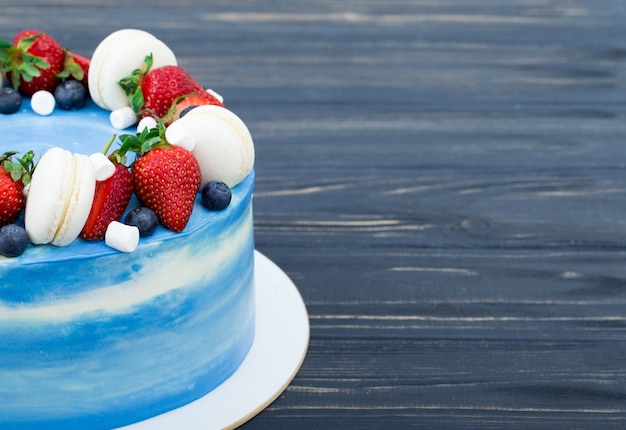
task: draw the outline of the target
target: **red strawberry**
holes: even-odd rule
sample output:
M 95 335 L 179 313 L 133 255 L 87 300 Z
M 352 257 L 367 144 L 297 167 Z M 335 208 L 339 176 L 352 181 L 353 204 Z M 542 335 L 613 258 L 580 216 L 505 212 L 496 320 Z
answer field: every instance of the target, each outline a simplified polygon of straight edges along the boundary
M 88 89 L 88 75 L 90 64 L 90 59 L 86 57 L 66 49 L 64 58 L 63 69 L 56 77 L 63 79 L 72 78 L 82 83 Z
M 193 210 L 195 200 L 201 185 L 201 171 L 197 160 L 191 152 L 183 148 L 171 145 L 165 139 L 165 125 L 159 119 L 157 128 L 147 129 L 136 135 L 124 135 L 119 138 L 123 141 L 122 147 L 127 146 L 140 155 L 132 165 L 133 188 L 139 202 L 154 211 L 160 223 L 166 228 L 176 232 L 182 231 L 186 226 Z
M 0 157 L 0 227 L 14 222 L 19 216 L 25 205 L 25 197 L 22 188 L 30 183 L 30 179 L 34 166 L 33 160 L 34 156 L 33 152 L 29 151 L 17 162 L 13 162 L 11 158 L 17 152 L 7 152 Z
M 127 146 L 123 146 L 108 156 L 109 160 L 115 164 L 115 172 L 111 177 L 103 181 L 97 181 L 91 210 L 86 222 L 80 234 L 83 239 L 92 240 L 98 240 L 104 238 L 108 225 L 113 221 L 119 221 L 126 209 L 131 198 L 133 190 L 133 184 L 131 172 L 125 164 L 126 158 L 125 154 L 128 148 Z M 114 139 L 115 135 L 107 144 L 104 151 L 105 155 Z
M 131 107 L 142 117 L 156 115 L 167 125 L 172 121 L 168 114 L 176 109 L 176 104 L 186 97 L 192 96 L 200 96 L 203 100 L 202 104 L 212 104 L 223 106 L 222 102 L 208 92 L 185 70 L 179 66 L 168 65 L 151 70 L 152 62 L 152 55 L 145 57 L 145 70 L 135 70 L 132 75 L 121 80 L 120 84 L 130 99 Z
M 7 78 L 14 88 L 25 95 L 30 96 L 39 90 L 45 90 L 53 92 L 60 80 L 56 75 L 63 70 L 64 51 L 61 45 L 56 40 L 46 33 L 36 30 L 24 30 L 16 35 L 11 43 L 4 41 L 0 41 L 0 71 L 6 72 Z
M 183 148 L 175 146 L 154 148 L 136 160 L 132 170 L 134 191 L 139 201 L 145 206 L 153 210 L 162 225 L 172 231 L 179 232 L 185 228 L 191 215 L 196 197 L 201 184 L 201 175 L 198 163 L 194 155 L 189 151 Z
M 114 162 L 116 169 L 114 175 L 103 181 L 97 181 L 95 191 L 94 198 L 89 216 L 79 236 L 88 240 L 98 240 L 104 238 L 108 225 L 113 221 L 119 221 L 125 210 L 129 202 L 132 195 L 133 187 L 132 177 L 130 171 L 125 165 Z

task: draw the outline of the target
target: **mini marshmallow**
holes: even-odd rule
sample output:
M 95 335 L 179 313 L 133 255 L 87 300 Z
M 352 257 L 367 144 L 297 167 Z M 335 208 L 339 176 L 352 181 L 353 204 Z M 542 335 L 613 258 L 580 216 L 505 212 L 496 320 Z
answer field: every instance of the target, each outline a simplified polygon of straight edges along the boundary
M 179 121 L 175 121 L 167 127 L 165 135 L 166 139 L 170 144 L 181 147 L 192 152 L 196 145 L 196 141 L 193 135 L 187 130 L 183 124 L 178 122 Z
M 89 157 L 95 171 L 97 181 L 103 181 L 109 178 L 114 174 L 116 169 L 114 164 L 102 153 L 92 153 Z
M 56 101 L 53 94 L 51 92 L 44 90 L 39 90 L 32 95 L 31 100 L 31 107 L 33 111 L 39 115 L 44 116 L 50 115 L 53 112 L 56 105 Z
M 137 248 L 139 241 L 139 229 L 135 226 L 127 225 L 117 221 L 112 221 L 108 226 L 105 235 L 105 245 L 122 252 L 132 252 Z
M 130 106 L 126 106 L 115 110 L 110 113 L 110 122 L 113 127 L 120 130 L 127 128 L 137 123 L 137 116 Z
M 224 102 L 224 97 L 215 91 L 211 89 L 206 89 L 207 93 L 208 93 L 216 98 L 222 103 Z
M 152 117 L 143 117 L 139 122 L 137 126 L 137 133 L 139 133 L 143 132 L 143 130 L 147 128 L 149 130 L 156 127 L 158 125 L 157 124 L 156 120 Z

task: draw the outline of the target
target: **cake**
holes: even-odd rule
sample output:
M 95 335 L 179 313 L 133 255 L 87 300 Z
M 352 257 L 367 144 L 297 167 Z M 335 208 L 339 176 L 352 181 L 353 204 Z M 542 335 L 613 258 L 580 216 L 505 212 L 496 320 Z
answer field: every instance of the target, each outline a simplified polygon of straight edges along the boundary
M 236 371 L 252 346 L 255 332 L 254 241 L 251 198 L 254 185 L 254 171 L 249 165 L 245 177 L 233 179 L 231 202 L 225 209 L 215 211 L 204 208 L 198 193 L 190 218 L 182 231 L 174 232 L 160 225 L 152 235 L 140 238 L 133 252 L 121 252 L 101 240 L 77 239 L 66 245 L 29 244 L 23 254 L 13 258 L 0 257 L 0 429 L 106 429 L 124 426 L 164 413 L 198 399 L 218 386 Z M 3 150 L 34 151 L 39 155 L 54 147 L 86 155 L 100 151 L 113 134 L 135 133 L 134 125 L 122 131 L 112 126 L 110 111 L 89 100 L 84 108 L 77 110 L 54 110 L 49 116 L 34 113 L 26 97 L 21 108 L 16 114 L 0 115 Z M 134 196 L 125 212 L 141 205 Z M 15 224 L 24 223 L 23 213 Z

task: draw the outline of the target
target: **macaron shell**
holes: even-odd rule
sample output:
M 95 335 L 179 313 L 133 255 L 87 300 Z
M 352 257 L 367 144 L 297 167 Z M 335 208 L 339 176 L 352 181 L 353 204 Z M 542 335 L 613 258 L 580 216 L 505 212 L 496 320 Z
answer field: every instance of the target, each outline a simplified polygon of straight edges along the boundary
M 59 226 L 63 219 L 67 202 L 67 190 L 71 189 L 74 179 L 72 156 L 70 152 L 59 147 L 55 147 L 46 151 L 39 161 L 32 177 L 25 209 L 25 229 L 30 240 L 34 244 L 44 244 L 49 243 L 53 240 Z
M 149 33 L 141 30 L 133 29 L 122 29 L 111 33 L 100 42 L 92 54 L 90 65 L 90 72 L 88 75 L 88 83 L 90 95 L 95 103 L 106 110 L 100 94 L 100 87 L 99 83 L 102 68 L 109 60 L 114 51 L 111 47 L 119 43 L 125 39 L 140 39 L 147 40 L 154 36 Z
M 51 243 L 57 246 L 66 246 L 73 242 L 79 235 L 89 215 L 94 197 L 96 182 L 95 171 L 92 163 L 86 155 L 80 154 L 74 154 L 72 158 L 72 165 L 74 174 L 73 183 L 69 191 L 63 219 Z
M 176 60 L 171 50 L 156 38 L 148 41 L 138 40 L 125 43 L 124 48 L 111 57 L 103 66 L 100 73 L 100 79 L 98 85 L 99 95 L 103 104 L 105 109 L 113 111 L 130 105 L 128 98 L 119 84 L 120 80 L 131 74 L 133 70 L 143 67 L 145 57 L 152 53 L 153 55 L 153 69 L 166 65 L 176 65 Z
M 223 107 L 210 105 L 196 107 L 182 118 L 178 120 L 193 136 L 196 142 L 193 152 L 199 163 L 202 175 L 202 185 L 214 180 L 220 180 L 232 188 L 243 180 L 253 168 L 255 157 L 254 143 L 247 127 L 241 119 L 231 111 Z
M 131 29 L 123 29 L 110 34 L 98 46 L 92 56 L 88 81 L 91 96 L 95 103 L 104 109 L 111 111 L 129 106 L 129 102 L 123 90 L 119 85 L 119 81 L 123 78 L 130 75 L 134 70 L 143 68 L 145 56 L 153 54 L 153 69 L 167 65 L 177 65 L 176 56 L 167 45 L 149 33 L 141 30 Z

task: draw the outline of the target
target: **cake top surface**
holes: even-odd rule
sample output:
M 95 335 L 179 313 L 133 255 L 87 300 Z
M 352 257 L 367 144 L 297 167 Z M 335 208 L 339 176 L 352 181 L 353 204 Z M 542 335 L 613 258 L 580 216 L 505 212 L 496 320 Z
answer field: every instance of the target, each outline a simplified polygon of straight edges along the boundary
M 61 147 L 76 153 L 88 155 L 101 151 L 112 136 L 136 133 L 135 129 L 131 127 L 124 130 L 116 130 L 109 122 L 109 112 L 98 107 L 90 99 L 85 107 L 79 110 L 64 110 L 56 109 L 51 115 L 43 116 L 36 114 L 25 99 L 22 107 L 19 112 L 9 115 L 0 115 L 0 127 L 3 131 L 3 148 L 24 152 L 33 150 L 37 158 L 47 150 L 54 147 Z M 120 252 L 109 247 L 102 241 L 87 241 L 79 238 L 67 247 L 58 247 L 51 245 L 29 246 L 19 260 L 23 264 L 37 262 L 81 258 Z M 202 206 L 198 195 L 187 227 L 181 232 L 173 232 L 159 225 L 152 236 L 140 239 L 140 246 L 190 235 L 200 227 L 208 223 L 217 217 L 228 217 L 228 210 L 217 212 L 208 210 Z M 233 197 L 231 205 L 235 205 L 249 194 L 254 185 L 254 172 L 232 189 Z M 126 213 L 140 205 L 134 195 L 127 208 Z M 0 256 L 0 264 L 11 264 L 15 259 Z M 119 146 L 119 139 L 115 140 L 112 150 Z
M 85 107 L 79 110 L 67 110 L 57 109 L 50 115 L 44 116 L 36 114 L 29 105 L 28 99 L 24 99 L 20 111 L 10 115 L 0 115 L 0 127 L 2 128 L 3 140 L 2 144 L 3 148 L 24 152 L 32 149 L 37 156 L 41 156 L 47 149 L 58 146 L 74 152 L 89 155 L 95 152 L 101 152 L 110 138 L 121 133 L 132 133 L 136 132 L 131 128 L 120 131 L 112 127 L 109 120 L 109 112 L 99 109 L 90 99 Z
M 239 117 L 226 108 L 220 95 L 204 87 L 179 65 L 172 50 L 156 37 L 142 30 L 124 29 L 112 33 L 99 43 L 90 59 L 65 49 L 49 34 L 29 29 L 17 34 L 12 41 L 0 40 L 0 69 L 3 73 L 0 109 L 0 125 L 3 131 L 0 184 L 8 191 L 0 201 L 0 254 L 9 257 L 19 256 L 27 245 L 54 245 L 59 248 L 71 245 L 79 238 L 96 242 L 103 238 L 106 245 L 120 252 L 133 252 L 146 231 L 123 219 L 128 212 L 139 207 L 152 218 L 151 225 L 160 224 L 152 241 L 163 240 L 207 222 L 213 214 L 227 206 L 235 187 L 251 178 L 244 187 L 250 193 L 253 180 L 254 146 L 249 130 Z M 20 103 L 6 103 L 10 92 L 13 102 L 18 92 L 23 96 Z M 80 255 L 58 250 L 56 256 Z M 9 224 L 15 234 L 11 237 L 4 225 Z M 209 213 L 193 215 L 200 209 L 209 209 Z M 14 252 L 5 245 L 13 240 Z M 22 243 L 14 245 L 18 233 Z M 64 74 L 73 63 L 71 75 Z M 86 255 L 99 248 L 92 246 Z

